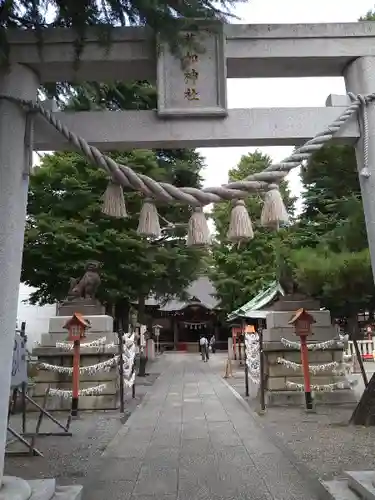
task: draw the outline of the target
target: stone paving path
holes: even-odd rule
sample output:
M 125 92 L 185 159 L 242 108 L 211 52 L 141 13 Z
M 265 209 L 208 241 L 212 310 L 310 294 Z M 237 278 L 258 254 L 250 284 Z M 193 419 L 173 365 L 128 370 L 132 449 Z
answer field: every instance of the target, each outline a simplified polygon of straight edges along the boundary
M 210 370 L 210 363 L 202 363 L 197 355 L 181 354 L 166 354 L 160 362 L 162 373 L 141 405 L 133 414 L 104 452 L 101 467 L 94 473 L 84 496 L 88 500 L 227 500 L 231 499 L 272 500 L 317 500 L 297 470 L 279 449 L 268 440 L 267 436 L 219 376 Z

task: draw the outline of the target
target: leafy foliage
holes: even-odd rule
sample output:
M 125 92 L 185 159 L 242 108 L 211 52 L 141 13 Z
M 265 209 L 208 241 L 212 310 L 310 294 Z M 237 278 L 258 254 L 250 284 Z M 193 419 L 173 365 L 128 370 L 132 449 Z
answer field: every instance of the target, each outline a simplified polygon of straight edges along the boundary
M 289 233 L 289 229 L 283 229 L 279 234 L 258 225 L 262 208 L 262 199 L 258 196 L 251 196 L 246 201 L 247 208 L 256 229 L 255 238 L 251 241 L 236 245 L 227 241 L 226 234 L 229 226 L 230 216 L 232 206 L 230 202 L 226 202 L 215 205 L 212 215 L 217 230 L 216 239 L 212 251 L 212 256 L 214 263 L 214 268 L 211 272 L 212 278 L 217 288 L 224 309 L 230 311 L 248 301 L 262 288 L 275 278 L 276 272 L 276 262 L 275 243 L 280 238 L 286 238 Z M 238 167 L 229 171 L 229 181 L 244 179 L 248 175 L 261 171 L 272 163 L 270 157 L 257 151 L 241 158 Z M 282 184 L 281 188 L 288 210 L 293 214 L 294 199 L 292 199 L 286 184 Z
M 344 318 L 355 317 L 358 312 L 365 310 L 373 310 L 375 293 L 363 211 L 354 150 L 351 146 L 341 146 L 333 145 L 324 148 L 314 155 L 302 175 L 304 187 L 304 209 L 298 225 L 299 237 L 305 232 L 303 249 L 292 252 L 291 257 L 294 268 L 295 277 L 305 292 L 319 299 L 324 306 L 331 310 L 332 314 Z
M 335 317 L 351 317 L 359 312 L 375 305 L 375 293 L 369 253 L 367 249 L 357 252 L 346 252 L 336 253 L 318 248 L 314 250 L 305 248 L 295 252 L 291 255 L 295 265 L 295 276 L 304 291 L 320 300 L 323 306 L 329 309 Z
M 367 247 L 367 241 L 355 155 L 353 147 L 333 145 L 323 148 L 312 156 L 307 168 L 302 172 L 302 180 L 304 187 L 304 205 L 299 225 L 307 232 L 312 232 L 308 246 L 314 246 L 320 243 L 323 235 L 326 243 L 333 251 L 340 251 L 346 249 L 350 251 L 360 250 Z
M 70 277 L 76 277 L 80 275 L 87 260 L 94 259 L 102 263 L 102 283 L 100 299 L 112 304 L 120 300 L 134 300 L 140 295 L 155 291 L 159 296 L 180 293 L 199 272 L 200 252 L 194 249 L 186 248 L 184 231 L 176 230 L 168 233 L 168 238 L 154 246 L 136 234 L 137 222 L 142 200 L 136 194 L 130 193 L 126 196 L 130 218 L 123 220 L 112 219 L 101 214 L 101 198 L 107 183 L 106 175 L 88 164 L 76 153 L 56 153 L 44 157 L 31 179 L 25 240 L 22 278 L 25 283 L 38 289 L 31 297 L 32 302 L 52 302 L 65 298 Z M 137 150 L 129 153 L 117 153 L 112 155 L 116 160 L 131 164 L 134 169 L 160 180 L 179 181 L 181 160 L 169 161 L 151 151 Z M 160 215 L 176 222 L 186 222 L 189 215 L 186 207 L 160 207 Z M 185 161 L 191 170 L 190 185 L 195 186 L 201 163 L 200 156 L 193 152 L 185 152 Z M 186 183 L 188 169 L 184 173 Z
M 111 35 L 111 27 L 116 26 L 148 26 L 171 43 L 172 47 L 176 49 L 182 42 L 179 32 L 186 22 L 190 27 L 194 19 L 217 19 L 225 21 L 231 16 L 230 9 L 241 0 L 220 0 L 216 2 L 209 0 L 180 1 L 170 0 L 166 1 L 134 0 L 130 1 L 118 0 L 13 0 L 2 0 L 0 14 L 0 62 L 8 61 L 9 47 L 7 40 L 8 29 L 34 30 L 42 47 L 44 29 L 50 27 L 70 27 L 76 32 L 77 36 L 75 43 L 77 59 L 81 53 L 85 43 L 86 32 L 88 27 L 95 27 L 99 41 L 106 45 L 110 45 Z
M 79 276 L 87 259 L 94 259 L 102 262 L 103 283 L 100 298 L 111 304 L 120 302 L 126 303 L 152 291 L 163 296 L 182 292 L 184 288 L 199 272 L 202 252 L 185 246 L 185 231 L 182 227 L 168 232 L 166 237 L 155 244 L 149 243 L 135 234 L 142 200 L 133 192 L 126 193 L 127 206 L 130 217 L 124 221 L 106 217 L 100 212 L 101 197 L 106 187 L 107 177 L 103 172 L 91 166 L 80 155 L 73 153 L 57 153 L 45 157 L 31 178 L 23 266 L 23 281 L 38 289 L 30 300 L 41 303 L 52 302 L 65 297 L 70 276 Z M 138 150 L 110 155 L 117 161 L 128 165 L 138 172 L 181 186 L 199 187 L 201 183 L 200 171 L 203 165 L 202 157 L 194 150 Z M 148 109 L 153 107 L 156 98 L 155 90 L 146 83 L 108 85 L 87 83 L 76 88 L 66 106 L 71 109 Z M 190 215 L 187 206 L 169 205 L 158 207 L 162 222 L 186 223 Z

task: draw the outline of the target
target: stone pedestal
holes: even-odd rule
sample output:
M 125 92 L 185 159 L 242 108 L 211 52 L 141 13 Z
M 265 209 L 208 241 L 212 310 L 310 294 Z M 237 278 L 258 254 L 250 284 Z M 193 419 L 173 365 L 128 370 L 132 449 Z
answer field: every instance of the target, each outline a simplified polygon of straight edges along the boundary
M 147 357 L 149 361 L 153 361 L 155 358 L 155 343 L 153 339 L 148 339 L 147 341 L 147 345 L 146 349 Z
M 264 354 L 266 398 L 269 406 L 288 405 L 304 405 L 304 392 L 287 387 L 287 381 L 299 384 L 304 384 L 302 369 L 295 370 L 277 362 L 279 357 L 289 361 L 300 364 L 301 358 L 299 349 L 287 347 L 281 342 L 281 338 L 300 343 L 300 339 L 295 333 L 294 327 L 288 324 L 294 311 L 301 307 L 305 307 L 308 302 L 312 305 L 313 301 L 307 301 L 289 300 L 288 297 L 279 302 L 276 310 L 266 316 L 267 329 L 263 331 L 263 348 Z M 308 337 L 308 342 L 325 342 L 336 337 L 337 333 L 335 329 L 331 324 L 331 319 L 329 311 L 313 310 L 309 309 L 316 322 L 312 327 L 313 336 Z M 324 350 L 308 350 L 310 366 L 334 362 L 342 363 L 344 348 L 335 344 Z M 354 393 L 351 389 L 336 389 L 331 392 L 322 392 L 314 391 L 314 399 L 316 403 L 328 403 L 332 404 L 355 403 L 356 399 Z M 335 367 L 329 370 L 310 374 L 311 385 L 325 385 L 343 382 L 347 385 L 347 380 L 345 375 L 334 374 Z
M 16 477 L 8 476 L 4 476 L 1 488 L 0 489 L 0 499 L 5 500 L 81 500 L 82 494 L 82 486 L 78 485 L 64 486 L 57 486 L 55 479 L 48 479 L 26 480 Z
M 232 337 L 228 337 L 228 357 L 231 361 L 234 358 L 233 353 L 233 339 Z
M 80 389 L 94 387 L 105 383 L 105 388 L 99 395 L 85 395 L 79 397 L 79 410 L 103 410 L 116 409 L 118 405 L 118 370 L 116 364 L 108 371 L 100 371 L 93 375 L 86 373 L 80 375 Z M 98 315 L 90 316 L 85 313 L 85 318 L 90 321 L 91 327 L 86 333 L 86 338 L 80 343 L 85 344 L 104 337 L 106 338 L 105 344 L 115 343 L 113 348 L 95 347 L 81 347 L 80 366 L 90 366 L 111 359 L 118 351 L 117 345 L 118 341 L 117 335 L 113 331 L 113 318 L 105 315 Z M 73 350 L 68 351 L 60 347 L 56 347 L 56 343 L 67 341 L 68 333 L 63 327 L 71 316 L 58 316 L 50 319 L 48 334 L 42 334 L 40 345 L 33 350 L 33 355 L 38 357 L 38 363 L 47 363 L 52 365 L 72 367 L 73 361 Z M 45 392 L 48 387 L 66 390 L 72 390 L 72 375 L 63 373 L 63 374 L 47 370 L 39 370 L 34 386 L 30 390 L 30 395 L 37 403 L 42 404 Z M 57 396 L 50 396 L 47 405 L 48 410 L 70 410 L 71 404 L 71 399 Z M 35 411 L 35 407 L 31 405 L 29 409 Z
M 95 299 L 77 299 L 70 301 L 65 301 L 57 305 L 57 315 L 62 317 L 67 316 L 71 316 L 75 313 L 79 313 L 85 316 L 105 315 L 105 307 L 99 302 Z

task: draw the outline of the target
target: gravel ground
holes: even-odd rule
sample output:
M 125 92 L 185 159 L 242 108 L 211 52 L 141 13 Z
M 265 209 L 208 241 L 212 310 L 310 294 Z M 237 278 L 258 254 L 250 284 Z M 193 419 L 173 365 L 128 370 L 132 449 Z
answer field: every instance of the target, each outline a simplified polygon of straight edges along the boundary
M 293 452 L 297 460 L 303 463 L 322 479 L 327 479 L 340 474 L 343 470 L 364 470 L 375 469 L 375 455 L 374 451 L 375 433 L 375 427 L 369 428 L 353 426 L 349 426 L 348 422 L 355 406 L 318 406 L 316 414 L 308 414 L 301 408 L 269 408 L 264 416 L 259 417 L 262 424 L 280 438 L 283 443 Z M 245 396 L 244 369 L 237 366 L 232 378 L 226 380 L 241 396 Z M 224 372 L 225 356 L 216 355 L 210 358 L 211 367 L 221 376 Z M 361 395 L 363 388 L 360 382 L 357 389 L 357 398 Z M 256 411 L 259 407 L 253 402 L 249 402 L 252 409 Z M 369 365 L 368 369 L 370 377 L 374 367 Z
M 72 421 L 70 429 L 73 435 L 60 437 L 41 437 L 36 440 L 35 446 L 43 453 L 44 457 L 18 456 L 5 456 L 5 474 L 21 477 L 25 479 L 32 479 L 54 477 L 60 485 L 73 484 L 86 484 L 90 470 L 95 470 L 95 466 L 99 461 L 101 455 L 106 447 L 120 429 L 124 422 L 141 402 L 144 396 L 160 374 L 154 372 L 156 363 L 152 363 L 150 373 L 145 379 L 137 379 L 136 386 L 136 398 L 132 400 L 130 390 L 126 397 L 125 405 L 126 413 L 122 419 L 119 411 L 105 411 L 81 412 L 80 417 Z M 41 432 L 54 432 L 62 430 L 49 420 L 45 419 L 42 425 Z M 32 431 L 36 425 L 37 413 L 27 413 L 27 430 Z M 21 430 L 21 419 L 19 415 L 13 415 L 10 424 L 17 432 Z M 67 412 L 54 412 L 53 416 L 61 422 L 66 422 Z M 26 450 L 19 442 L 8 445 L 8 450 Z

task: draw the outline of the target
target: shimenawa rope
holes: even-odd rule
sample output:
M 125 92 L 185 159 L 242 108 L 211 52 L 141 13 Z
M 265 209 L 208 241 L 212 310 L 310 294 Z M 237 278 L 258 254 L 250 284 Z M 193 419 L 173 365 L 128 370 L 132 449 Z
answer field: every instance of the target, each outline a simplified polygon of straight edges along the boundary
M 121 186 L 140 192 L 146 197 L 147 208 L 142 213 L 143 224 L 139 224 L 138 232 L 147 236 L 160 237 L 160 227 L 154 201 L 159 200 L 165 202 L 179 202 L 191 205 L 195 209 L 192 218 L 193 222 L 189 223 L 188 244 L 199 245 L 209 243 L 210 239 L 206 220 L 202 210 L 204 205 L 225 200 L 241 200 L 248 196 L 250 192 L 258 192 L 267 191 L 261 219 L 263 225 L 275 228 L 289 220 L 279 190 L 279 183 L 291 170 L 307 160 L 330 140 L 351 117 L 361 109 L 360 120 L 362 127 L 362 139 L 364 143 L 364 162 L 361 175 L 369 177 L 368 165 L 368 123 L 366 106 L 375 99 L 375 92 L 366 96 L 349 94 L 353 102 L 330 126 L 300 147 L 280 163 L 273 164 L 261 172 L 248 176 L 245 180 L 232 182 L 221 186 L 201 189 L 188 187 L 179 188 L 168 183 L 156 181 L 148 176 L 137 173 L 128 166 L 117 163 L 71 131 L 57 119 L 55 115 L 46 109 L 39 103 L 0 94 L 0 98 L 22 105 L 29 111 L 38 112 L 78 150 L 90 161 L 107 172 L 111 177 L 109 186 L 104 196 L 103 212 L 108 215 L 119 217 L 127 216 Z M 237 212 L 227 233 L 234 242 L 253 237 L 245 204 L 235 203 L 234 208 Z

